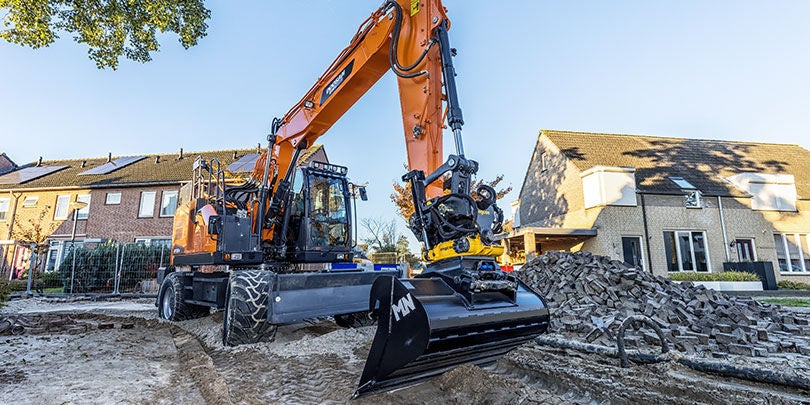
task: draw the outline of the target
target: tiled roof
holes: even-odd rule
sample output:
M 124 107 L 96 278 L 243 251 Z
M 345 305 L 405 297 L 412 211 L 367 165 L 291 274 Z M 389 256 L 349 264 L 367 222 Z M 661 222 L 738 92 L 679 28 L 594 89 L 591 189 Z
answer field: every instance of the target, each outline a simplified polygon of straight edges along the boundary
M 192 164 L 199 155 L 207 159 L 217 158 L 221 162 L 223 168 L 246 154 L 252 154 L 257 152 L 256 148 L 195 152 L 184 152 L 182 160 L 178 153 L 153 155 L 148 155 L 143 159 L 106 174 L 78 175 L 108 162 L 108 157 L 98 158 L 75 159 L 61 160 L 43 160 L 40 166 L 69 166 L 65 169 L 19 184 L 0 184 L 0 190 L 18 189 L 63 188 L 93 188 L 116 187 L 140 184 L 157 184 L 178 183 L 190 181 L 192 174 Z M 304 156 L 312 156 L 319 149 L 323 149 L 322 145 L 313 145 Z M 36 166 L 38 162 L 34 162 L 26 165 L 22 165 L 19 169 Z M 112 156 L 113 161 L 120 156 Z
M 634 167 L 638 191 L 670 193 L 681 193 L 680 188 L 667 177 L 682 177 L 706 195 L 739 196 L 744 195 L 723 178 L 742 172 L 754 172 L 772 174 L 794 174 L 797 192 L 801 198 L 810 198 L 810 151 L 797 145 L 679 138 L 631 135 L 542 130 L 540 134 L 547 136 L 580 171 L 597 166 Z
M 4 153 L 0 153 L 0 175 L 7 173 L 16 169 L 16 164 Z

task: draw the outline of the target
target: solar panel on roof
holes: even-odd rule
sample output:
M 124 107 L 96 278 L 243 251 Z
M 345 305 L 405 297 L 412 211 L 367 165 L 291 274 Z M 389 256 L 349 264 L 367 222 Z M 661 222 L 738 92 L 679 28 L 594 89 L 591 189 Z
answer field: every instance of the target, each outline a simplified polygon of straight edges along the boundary
M 243 156 L 234 162 L 228 165 L 227 170 L 232 173 L 243 172 L 251 172 L 253 169 L 258 158 L 259 158 L 260 154 L 248 154 Z
M 106 163 L 99 166 L 83 172 L 78 175 L 92 175 L 107 174 L 124 167 L 141 160 L 145 158 L 145 156 L 132 156 L 130 157 L 122 157 Z
M 36 167 L 28 167 L 0 176 L 0 184 L 21 184 L 49 174 L 68 167 L 69 166 L 40 166 Z

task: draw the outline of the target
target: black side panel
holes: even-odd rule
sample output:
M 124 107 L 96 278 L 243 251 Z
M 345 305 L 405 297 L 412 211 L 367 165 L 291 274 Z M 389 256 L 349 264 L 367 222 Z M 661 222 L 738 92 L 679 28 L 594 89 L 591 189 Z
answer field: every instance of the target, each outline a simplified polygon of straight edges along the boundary
M 393 270 L 387 271 L 324 273 L 307 273 L 277 274 L 273 283 L 274 288 L 271 294 L 272 309 L 268 313 L 271 323 L 278 324 L 297 322 L 309 318 L 365 311 L 369 311 L 368 302 L 371 286 L 377 278 L 382 276 L 391 277 L 395 276 L 397 272 Z
M 260 252 L 242 252 L 236 251 L 227 253 L 231 259 L 226 260 L 226 253 L 220 252 L 197 253 L 183 254 L 175 254 L 173 260 L 173 266 L 188 266 L 211 265 L 233 265 L 237 266 L 261 264 L 263 260 L 263 254 Z M 235 254 L 241 255 L 241 258 L 237 259 Z

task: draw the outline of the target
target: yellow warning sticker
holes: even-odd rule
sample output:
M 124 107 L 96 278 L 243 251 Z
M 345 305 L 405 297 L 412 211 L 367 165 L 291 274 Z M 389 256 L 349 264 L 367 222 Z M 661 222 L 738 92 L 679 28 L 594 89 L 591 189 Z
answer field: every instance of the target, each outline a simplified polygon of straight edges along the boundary
M 419 12 L 421 7 L 420 0 L 410 0 L 410 16 L 413 16 Z

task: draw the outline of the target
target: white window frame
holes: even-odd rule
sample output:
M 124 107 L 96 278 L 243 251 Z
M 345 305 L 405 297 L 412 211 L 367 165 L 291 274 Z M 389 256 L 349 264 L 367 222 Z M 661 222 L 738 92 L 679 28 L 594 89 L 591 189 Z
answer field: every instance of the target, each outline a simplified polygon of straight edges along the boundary
M 140 196 L 140 200 L 138 214 L 138 218 L 153 218 L 154 216 L 156 197 L 157 194 L 156 191 L 142 191 Z M 144 212 L 146 207 L 144 203 L 144 199 L 146 195 L 151 195 L 151 206 L 148 213 Z
M 91 200 L 91 194 L 80 194 L 76 196 L 76 202 L 82 202 L 87 204 L 86 206 L 78 210 L 76 216 L 77 220 L 84 220 L 88 219 L 89 215 L 90 206 Z
M 788 235 L 796 237 L 798 239 L 804 238 L 810 248 L 810 233 L 800 233 L 796 232 L 790 233 L 775 232 L 774 235 L 781 235 L 782 242 L 788 265 L 792 267 L 792 259 L 790 259 L 790 253 L 787 241 L 787 237 Z M 780 275 L 806 275 L 810 274 L 810 270 L 805 265 L 804 251 L 800 239 L 798 248 L 799 254 L 799 261 L 802 271 L 782 271 L 778 264 L 778 255 L 776 265 Z
M 542 152 L 540 158 L 541 167 L 541 171 L 547 171 L 549 167 L 548 156 L 546 152 Z
M 69 203 L 70 205 L 71 195 L 67 194 L 62 195 L 57 195 L 56 202 L 54 210 L 54 220 L 67 220 L 70 215 Z M 65 212 L 62 214 L 60 214 L 60 205 L 61 203 L 61 209 Z
M 136 237 L 133 241 L 137 244 L 142 244 L 145 246 L 152 246 L 154 241 L 168 241 L 168 246 L 171 246 L 172 239 L 169 237 Z
M 50 241 L 48 251 L 46 255 L 46 262 L 45 266 L 46 272 L 52 272 L 59 271 L 59 267 L 61 263 L 62 256 L 62 252 L 64 247 L 63 241 Z M 51 256 L 51 251 L 55 251 L 57 253 L 53 259 L 53 270 L 47 270 L 52 261 Z
M 38 196 L 26 196 L 23 200 L 21 206 L 27 208 L 34 207 L 37 205 L 39 198 Z
M 161 202 L 159 210 L 159 217 L 171 217 L 174 215 L 174 211 L 177 209 L 179 194 L 178 190 L 164 190 L 162 193 Z M 167 197 L 172 197 L 172 195 L 175 199 L 174 210 L 167 214 L 164 214 L 164 208 L 166 207 Z
M 107 192 L 106 194 L 105 201 L 105 205 L 120 205 L 121 201 L 121 194 L 123 194 L 119 191 L 120 192 Z M 117 200 L 115 200 L 111 202 L 111 196 L 116 196 Z
M 10 198 L 5 197 L 7 198 L 0 198 L 0 207 L 2 207 L 0 210 L 0 221 L 4 222 L 7 221 L 7 217 L 10 207 Z
M 678 272 L 712 273 L 712 269 L 710 259 L 707 236 L 705 231 L 693 230 L 666 230 L 663 232 L 673 232 L 675 239 L 675 253 L 678 266 Z M 696 258 L 691 234 L 699 231 L 703 237 L 706 260 L 707 270 L 706 272 L 698 271 Z M 685 233 L 689 234 L 690 248 L 691 259 L 694 267 L 692 270 L 683 270 L 683 263 L 681 260 L 681 247 L 678 238 L 681 233 Z

